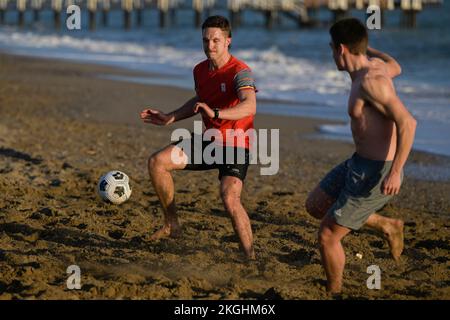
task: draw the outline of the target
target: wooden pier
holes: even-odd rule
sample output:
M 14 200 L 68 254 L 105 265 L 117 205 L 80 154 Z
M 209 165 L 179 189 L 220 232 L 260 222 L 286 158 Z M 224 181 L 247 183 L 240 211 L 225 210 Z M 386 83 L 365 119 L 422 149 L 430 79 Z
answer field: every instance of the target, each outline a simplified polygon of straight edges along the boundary
M 194 10 L 194 26 L 199 27 L 204 19 L 214 10 L 227 10 L 233 27 L 238 27 L 243 24 L 242 13 L 247 10 L 259 12 L 264 16 L 266 28 L 272 29 L 281 16 L 292 19 L 301 27 L 318 25 L 317 14 L 318 10 L 326 9 L 332 12 L 332 22 L 348 16 L 351 10 L 366 10 L 369 5 L 378 5 L 382 13 L 391 10 L 401 10 L 403 14 L 400 22 L 403 27 L 415 27 L 417 14 L 427 7 L 442 5 L 442 0 L 0 0 L 0 24 L 4 24 L 6 12 L 11 11 L 17 11 L 17 24 L 22 27 L 26 25 L 25 16 L 25 11 L 32 11 L 33 22 L 39 22 L 41 10 L 53 10 L 54 28 L 61 29 L 62 19 L 67 15 L 66 11 L 67 7 L 74 4 L 87 11 L 89 30 L 96 30 L 97 15 L 101 15 L 101 23 L 104 27 L 108 27 L 108 16 L 112 10 L 121 10 L 123 14 L 123 27 L 128 30 L 132 28 L 132 15 L 135 14 L 135 25 L 140 28 L 143 24 L 143 10 L 159 10 L 159 27 L 164 28 L 176 22 L 176 13 L 180 10 Z

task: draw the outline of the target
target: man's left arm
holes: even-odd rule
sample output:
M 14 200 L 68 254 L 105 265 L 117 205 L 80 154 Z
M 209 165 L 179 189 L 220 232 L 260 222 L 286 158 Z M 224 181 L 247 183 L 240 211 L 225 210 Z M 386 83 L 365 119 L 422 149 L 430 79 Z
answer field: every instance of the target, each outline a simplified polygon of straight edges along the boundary
M 402 70 L 400 64 L 392 57 L 386 53 L 380 51 L 370 47 L 368 47 L 367 50 L 367 56 L 377 58 L 383 61 L 386 65 L 388 73 L 391 78 L 394 78 L 400 75 Z
M 238 120 L 246 117 L 251 116 L 256 114 L 256 95 L 254 89 L 240 89 L 237 94 L 240 101 L 237 105 L 231 108 L 220 110 L 219 115 L 219 119 L 230 120 Z
M 256 88 L 252 73 L 250 69 L 243 69 L 236 74 L 233 80 L 234 88 L 239 99 L 239 103 L 233 107 L 219 110 L 218 119 L 231 120 L 239 120 L 246 117 L 256 115 Z M 198 102 L 195 108 L 196 113 L 200 109 L 211 118 L 214 118 L 215 114 L 214 110 L 209 106 L 204 103 Z
M 256 114 L 256 95 L 254 90 L 246 89 L 238 91 L 238 96 L 240 101 L 235 107 L 220 110 L 218 119 L 231 120 L 239 120 L 246 117 L 251 116 Z M 209 118 L 214 118 L 215 114 L 214 110 L 210 108 L 207 104 L 201 102 L 197 102 L 194 108 L 194 111 L 197 112 L 201 109 Z
M 396 151 L 390 172 L 386 177 L 383 183 L 383 193 L 390 195 L 398 194 L 401 182 L 401 172 L 412 148 L 417 122 L 403 104 L 397 95 L 391 81 L 383 77 L 376 78 L 363 82 L 363 90 L 368 99 L 371 104 L 388 118 L 394 121 L 396 128 L 397 138 Z

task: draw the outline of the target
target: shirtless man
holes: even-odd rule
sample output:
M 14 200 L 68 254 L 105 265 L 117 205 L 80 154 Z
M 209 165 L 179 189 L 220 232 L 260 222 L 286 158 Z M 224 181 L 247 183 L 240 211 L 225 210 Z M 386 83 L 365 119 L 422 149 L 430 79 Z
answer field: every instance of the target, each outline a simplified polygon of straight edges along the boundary
M 341 241 L 351 230 L 358 230 L 364 225 L 374 228 L 384 233 L 390 246 L 391 253 L 395 261 L 399 259 L 403 249 L 403 221 L 389 218 L 373 213 L 381 208 L 395 195 L 399 193 L 403 175 L 403 168 L 412 146 L 416 127 L 416 121 L 402 103 L 396 93 L 392 79 L 400 74 L 401 70 L 397 62 L 390 56 L 368 47 L 368 35 L 365 27 L 358 19 L 351 18 L 337 21 L 330 29 L 331 41 L 330 46 L 338 70 L 348 72 L 352 81 L 351 91 L 348 102 L 348 112 L 351 119 L 351 128 L 356 150 L 352 157 L 332 169 L 309 195 L 305 205 L 308 212 L 314 217 L 322 220 L 318 236 L 321 256 L 327 279 L 327 291 L 334 293 L 341 292 L 345 257 Z
M 241 203 L 241 193 L 250 160 L 249 156 L 250 140 L 245 137 L 245 132 L 254 128 L 254 116 L 256 112 L 256 88 L 250 68 L 243 62 L 232 56 L 228 50 L 231 43 L 231 28 L 227 19 L 221 16 L 213 16 L 206 19 L 202 26 L 203 47 L 207 59 L 198 64 L 193 70 L 196 95 L 178 109 L 167 114 L 152 108 L 141 111 L 141 118 L 144 122 L 165 126 L 177 121 L 191 117 L 200 112 L 206 129 L 211 129 L 221 133 L 223 140 L 203 141 L 202 137 L 188 139 L 173 143 L 152 155 L 148 162 L 148 169 L 152 183 L 161 203 L 164 213 L 164 226 L 152 235 L 153 240 L 168 236 L 175 237 L 180 234 L 180 226 L 177 218 L 174 191 L 174 185 L 171 172 L 175 170 L 202 170 L 219 169 L 220 190 L 225 209 L 231 218 L 233 226 L 240 240 L 240 245 L 247 258 L 254 259 L 253 239 L 250 221 L 247 213 Z M 210 164 L 202 156 L 211 143 L 215 144 L 225 159 Z M 233 130 L 244 133 L 237 142 L 228 133 Z M 235 157 L 234 161 L 228 159 L 226 155 L 231 150 Z M 200 154 L 201 163 L 195 162 L 194 154 Z M 243 161 L 238 160 L 239 154 L 244 155 Z M 186 152 L 186 144 L 191 152 Z M 200 140 L 200 145 L 196 144 L 196 140 Z M 177 159 L 172 158 L 175 153 Z

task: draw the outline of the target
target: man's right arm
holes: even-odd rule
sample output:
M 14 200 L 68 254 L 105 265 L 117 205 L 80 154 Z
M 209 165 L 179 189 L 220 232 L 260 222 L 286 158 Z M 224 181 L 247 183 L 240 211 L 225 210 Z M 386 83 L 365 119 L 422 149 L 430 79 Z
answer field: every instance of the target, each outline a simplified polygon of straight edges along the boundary
M 383 76 L 364 79 L 362 83 L 363 94 L 373 107 L 387 118 L 392 120 L 395 124 L 397 134 L 396 151 L 389 174 L 386 177 L 383 182 L 383 193 L 388 194 L 397 194 L 400 188 L 401 180 L 401 173 L 412 147 L 416 130 L 417 122 L 403 104 L 397 95 L 391 79 Z
M 393 78 L 401 74 L 401 67 L 395 59 L 389 55 L 373 48 L 369 47 L 367 49 L 367 54 L 369 57 L 378 58 L 386 63 L 386 64 L 388 71 L 390 77 Z
M 195 115 L 194 108 L 195 104 L 200 100 L 197 96 L 194 96 L 178 109 L 168 114 L 171 118 L 170 124 L 171 123 L 185 119 L 191 117 Z
M 186 102 L 183 106 L 176 110 L 167 114 L 160 111 L 161 110 L 153 109 L 149 108 L 142 111 L 140 115 L 141 119 L 146 123 L 149 123 L 157 125 L 165 126 L 177 121 L 185 119 L 195 115 L 194 108 L 195 105 L 198 101 L 198 97 L 196 96 Z

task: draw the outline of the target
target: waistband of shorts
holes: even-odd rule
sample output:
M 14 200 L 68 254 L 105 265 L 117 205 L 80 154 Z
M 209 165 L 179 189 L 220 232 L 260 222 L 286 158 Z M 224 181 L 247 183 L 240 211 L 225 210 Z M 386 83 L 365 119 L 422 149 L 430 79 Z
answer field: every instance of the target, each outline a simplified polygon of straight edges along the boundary
M 384 161 L 386 160 L 375 160 L 363 157 L 356 152 L 350 157 L 356 161 L 359 161 L 368 163 L 377 164 L 382 164 L 386 166 L 387 165 L 392 165 L 393 160 Z

